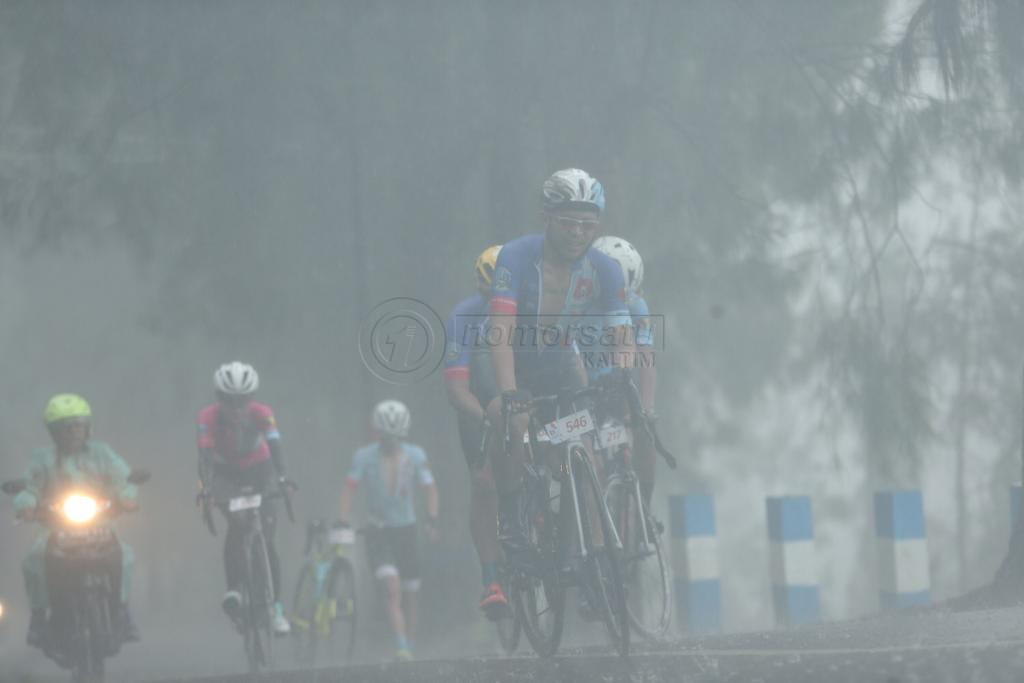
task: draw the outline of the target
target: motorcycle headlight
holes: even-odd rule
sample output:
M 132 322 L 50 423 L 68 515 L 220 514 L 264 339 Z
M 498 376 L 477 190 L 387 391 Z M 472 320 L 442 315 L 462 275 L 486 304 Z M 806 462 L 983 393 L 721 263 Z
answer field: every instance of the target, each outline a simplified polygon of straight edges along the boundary
M 62 504 L 62 512 L 65 518 L 70 522 L 74 524 L 86 524 L 92 521 L 96 517 L 99 507 L 97 500 L 89 496 L 81 494 L 71 494 L 66 497 Z

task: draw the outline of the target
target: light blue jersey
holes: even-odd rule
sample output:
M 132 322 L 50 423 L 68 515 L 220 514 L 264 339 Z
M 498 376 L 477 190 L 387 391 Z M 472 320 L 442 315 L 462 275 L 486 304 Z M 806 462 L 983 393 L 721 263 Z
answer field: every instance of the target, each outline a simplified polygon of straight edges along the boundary
M 401 527 L 416 524 L 414 500 L 414 491 L 417 485 L 424 486 L 434 485 L 434 481 L 424 450 L 417 445 L 401 442 L 401 452 L 398 456 L 397 474 L 393 491 L 386 480 L 380 446 L 376 443 L 360 448 L 355 454 L 347 479 L 350 487 L 365 483 L 369 517 L 371 524 L 387 527 Z
M 634 340 L 638 349 L 650 351 L 654 343 L 649 308 L 645 299 L 641 296 L 634 294 L 627 298 L 627 304 L 635 336 Z M 589 381 L 592 385 L 601 377 L 611 374 L 614 369 L 610 364 L 586 364 Z

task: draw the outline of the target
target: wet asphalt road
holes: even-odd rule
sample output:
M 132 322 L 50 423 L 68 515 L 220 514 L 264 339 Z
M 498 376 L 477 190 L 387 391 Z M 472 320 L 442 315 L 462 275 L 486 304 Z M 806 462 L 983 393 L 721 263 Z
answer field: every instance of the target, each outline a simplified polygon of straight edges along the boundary
M 519 656 L 443 658 L 398 664 L 370 664 L 312 671 L 280 671 L 258 679 L 291 683 L 513 683 L 521 681 L 553 683 L 682 682 L 791 683 L 832 682 L 843 683 L 1024 682 L 1024 607 L 964 613 L 937 610 L 916 614 L 901 614 L 805 628 L 685 638 L 656 645 L 637 643 L 632 656 L 624 660 L 596 648 L 564 648 L 556 658 L 545 661 L 534 658 L 524 640 Z M 152 649 L 158 642 L 176 639 L 158 632 L 108 664 L 108 681 L 221 682 L 254 680 L 246 676 L 232 675 L 241 663 L 241 651 L 234 639 L 219 641 L 206 634 L 179 634 L 183 646 L 171 657 L 162 656 L 168 648 Z M 19 673 L 5 666 L 15 657 L 0 663 L 0 683 L 67 681 L 52 664 L 37 658 Z M 220 654 L 214 659 L 203 648 L 214 649 Z M 489 642 L 493 637 L 489 630 L 479 635 Z M 449 633 L 461 643 L 469 638 Z
M 544 681 L 550 683 L 634 682 L 653 683 L 672 681 L 759 683 L 798 683 L 809 682 L 866 683 L 1024 682 L 1024 607 L 957 614 L 942 611 L 875 618 L 806 628 L 757 633 L 695 637 L 654 645 L 638 644 L 634 655 L 624 660 L 595 649 L 569 650 L 548 662 L 526 655 L 520 657 L 455 659 L 271 674 L 262 680 L 302 683 L 512 683 L 520 681 Z M 208 678 L 212 681 L 245 681 L 247 676 Z

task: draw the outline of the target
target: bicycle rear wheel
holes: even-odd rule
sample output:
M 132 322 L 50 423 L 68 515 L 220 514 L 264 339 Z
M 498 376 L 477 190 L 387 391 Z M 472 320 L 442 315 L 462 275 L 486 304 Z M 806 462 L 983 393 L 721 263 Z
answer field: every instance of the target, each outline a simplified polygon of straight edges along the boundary
M 671 583 L 660 525 L 643 506 L 635 477 L 621 477 L 610 481 L 606 489 L 605 498 L 623 548 L 622 562 L 626 591 L 626 605 L 631 624 L 638 633 L 651 640 L 663 637 L 671 626 Z
M 565 589 L 560 580 L 558 566 L 558 561 L 561 538 L 556 512 L 552 509 L 552 498 L 550 494 L 550 478 L 545 476 L 530 481 L 525 492 L 531 496 L 527 506 L 529 540 L 537 556 L 535 571 L 525 571 L 519 570 L 512 572 L 509 580 L 515 612 L 529 643 L 540 657 L 552 657 L 560 645 L 563 629 L 565 605 Z
M 569 455 L 578 498 L 585 544 L 588 551 L 583 567 L 585 587 L 606 628 L 611 643 L 620 656 L 628 656 L 630 644 L 630 626 L 623 580 L 621 550 L 617 545 L 615 532 L 595 473 L 585 449 L 580 446 L 574 446 Z M 595 551 L 592 529 L 600 527 L 603 538 L 603 547 Z M 596 513 L 598 519 L 591 521 L 591 515 Z

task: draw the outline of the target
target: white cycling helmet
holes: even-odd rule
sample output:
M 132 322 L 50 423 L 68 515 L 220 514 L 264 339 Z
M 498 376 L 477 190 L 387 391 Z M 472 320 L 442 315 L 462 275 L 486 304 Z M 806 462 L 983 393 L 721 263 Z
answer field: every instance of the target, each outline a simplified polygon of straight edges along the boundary
M 223 365 L 217 369 L 214 375 L 215 386 L 218 392 L 226 395 L 243 396 L 255 393 L 259 385 L 258 374 L 252 366 L 238 361 L 234 361 Z
M 410 414 L 407 407 L 402 402 L 395 400 L 386 400 L 379 403 L 374 409 L 372 419 L 374 429 L 383 434 L 401 438 L 407 436 L 410 424 Z
M 612 236 L 603 236 L 596 239 L 591 246 L 617 261 L 622 269 L 626 285 L 627 293 L 635 295 L 641 292 L 644 269 L 642 257 L 633 245 L 624 239 Z
M 590 208 L 595 209 L 600 213 L 605 209 L 605 197 L 603 187 L 601 183 L 584 170 L 573 168 L 558 171 L 551 175 L 543 184 L 542 193 L 543 206 L 545 210 L 552 211 L 565 208 Z

